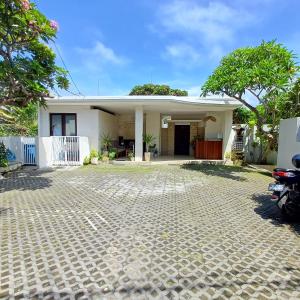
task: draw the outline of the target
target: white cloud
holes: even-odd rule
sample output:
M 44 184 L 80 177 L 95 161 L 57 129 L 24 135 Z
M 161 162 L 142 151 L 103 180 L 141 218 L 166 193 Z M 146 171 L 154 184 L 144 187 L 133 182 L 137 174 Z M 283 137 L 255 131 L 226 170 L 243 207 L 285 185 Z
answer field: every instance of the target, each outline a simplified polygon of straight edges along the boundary
M 161 20 L 161 23 L 165 30 L 172 32 L 178 32 L 196 35 L 208 42 L 226 42 L 232 40 L 237 29 L 249 23 L 252 19 L 251 15 L 241 9 L 231 7 L 223 3 L 211 1 L 206 5 L 202 5 L 193 1 L 174 0 L 165 5 L 161 6 L 158 13 Z
M 113 49 L 106 46 L 101 42 L 97 41 L 93 47 L 89 48 L 77 48 L 77 52 L 81 54 L 82 55 L 82 59 L 85 66 L 91 70 L 96 70 L 100 68 L 105 64 L 116 65 L 124 65 L 128 63 L 128 59 L 120 55 L 116 54 L 114 50 Z
M 194 0 L 171 0 L 164 4 L 158 7 L 156 23 L 149 26 L 153 32 L 154 27 L 157 32 L 161 32 L 161 37 L 167 39 L 172 37 L 172 44 L 167 46 L 162 56 L 173 58 L 173 64 L 177 59 L 178 65 L 182 65 L 180 61 L 184 59 L 189 62 L 198 64 L 207 60 L 218 61 L 226 54 L 228 50 L 238 39 L 239 31 L 247 26 L 258 20 L 252 15 L 241 5 L 231 6 L 228 4 L 217 1 L 209 1 L 208 3 L 198 2 Z
M 179 43 L 177 44 L 168 45 L 165 47 L 165 51 L 163 54 L 163 58 L 170 60 L 176 64 L 179 64 L 186 67 L 197 65 L 201 64 L 201 56 L 197 50 L 191 46 L 187 44 L 183 43 Z

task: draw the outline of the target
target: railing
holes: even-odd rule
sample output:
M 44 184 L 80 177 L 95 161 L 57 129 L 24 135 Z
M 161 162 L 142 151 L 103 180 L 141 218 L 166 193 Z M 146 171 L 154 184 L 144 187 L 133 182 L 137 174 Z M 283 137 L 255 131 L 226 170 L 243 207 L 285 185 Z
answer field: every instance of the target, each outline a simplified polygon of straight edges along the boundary
M 232 150 L 235 151 L 243 151 L 244 149 L 244 142 L 242 141 L 234 141 L 232 145 Z
M 80 137 L 78 136 L 53 136 L 52 139 L 52 161 L 53 165 L 80 165 Z

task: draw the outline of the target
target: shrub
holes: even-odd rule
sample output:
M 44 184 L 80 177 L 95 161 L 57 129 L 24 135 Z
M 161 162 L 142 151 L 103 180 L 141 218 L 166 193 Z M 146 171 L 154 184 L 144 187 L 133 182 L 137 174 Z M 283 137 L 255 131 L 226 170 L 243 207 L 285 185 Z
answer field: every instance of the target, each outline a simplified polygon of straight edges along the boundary
M 87 165 L 90 164 L 90 157 L 86 156 L 83 161 L 83 165 Z
M 98 158 L 99 154 L 97 150 L 96 149 L 92 149 L 90 153 L 90 158 Z
M 8 166 L 7 151 L 5 146 L 3 142 L 1 142 L 0 145 L 0 167 L 6 167 Z
M 116 157 L 116 152 L 112 151 L 110 152 L 109 153 L 109 159 L 112 160 Z

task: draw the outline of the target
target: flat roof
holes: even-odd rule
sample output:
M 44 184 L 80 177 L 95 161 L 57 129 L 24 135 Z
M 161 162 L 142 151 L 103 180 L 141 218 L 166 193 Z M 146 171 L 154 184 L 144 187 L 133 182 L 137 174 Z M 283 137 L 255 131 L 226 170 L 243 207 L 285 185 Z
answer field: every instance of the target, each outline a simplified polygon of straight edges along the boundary
M 209 105 L 234 105 L 241 106 L 241 103 L 237 100 L 233 98 L 229 97 L 220 97 L 216 96 L 202 97 L 180 96 L 164 96 L 149 95 L 145 96 L 68 96 L 49 98 L 47 100 L 48 105 L 55 104 L 82 104 L 84 105 L 102 103 L 117 103 L 115 102 L 124 103 L 139 103 L 142 105 L 144 104 L 157 103 L 161 102 L 162 103 L 170 102 L 177 103 L 198 104 Z

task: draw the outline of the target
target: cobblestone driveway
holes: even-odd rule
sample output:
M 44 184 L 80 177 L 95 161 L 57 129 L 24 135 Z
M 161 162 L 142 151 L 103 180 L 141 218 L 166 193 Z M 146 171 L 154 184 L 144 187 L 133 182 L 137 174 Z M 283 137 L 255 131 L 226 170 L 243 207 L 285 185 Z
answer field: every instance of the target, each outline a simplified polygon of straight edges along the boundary
M 300 299 L 300 230 L 298 225 L 282 224 L 276 209 L 266 193 L 267 184 L 272 178 L 257 173 L 230 168 L 206 166 L 202 167 L 163 166 L 159 167 L 118 167 L 92 167 L 51 172 L 25 171 L 13 174 L 0 181 L 0 243 L 1 248 L 0 267 L 0 299 L 83 299 L 228 299 Z

